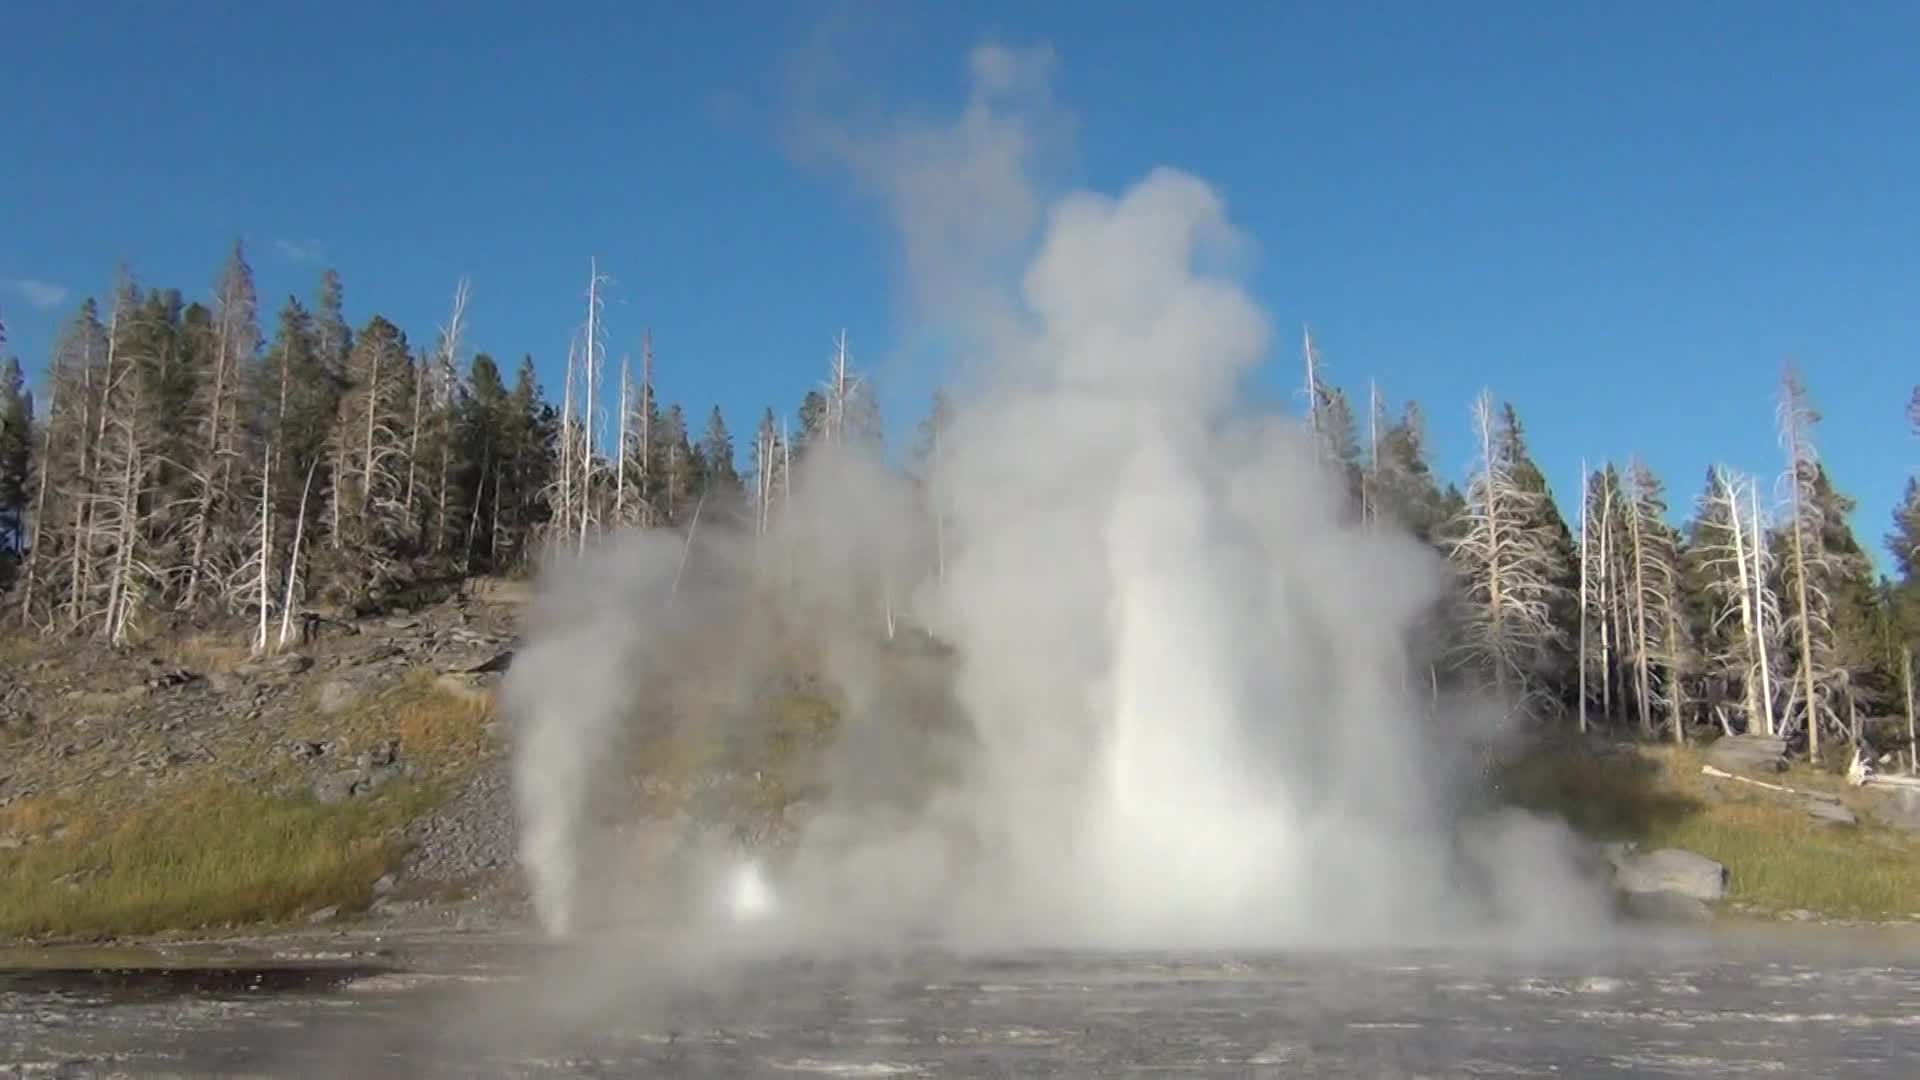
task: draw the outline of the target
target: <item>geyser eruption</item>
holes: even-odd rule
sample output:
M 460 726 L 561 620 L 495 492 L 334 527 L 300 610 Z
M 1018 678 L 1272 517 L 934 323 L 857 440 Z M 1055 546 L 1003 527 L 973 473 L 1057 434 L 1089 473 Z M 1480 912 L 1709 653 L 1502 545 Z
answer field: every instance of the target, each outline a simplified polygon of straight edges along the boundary
M 617 911 L 624 903 L 590 827 L 594 794 L 617 769 L 631 716 L 729 627 L 782 628 L 814 645 L 844 714 L 823 770 L 831 783 L 776 855 L 736 868 L 728 904 L 801 937 L 933 932 L 957 941 L 1170 946 L 1432 940 L 1490 928 L 1592 926 L 1602 894 L 1587 887 L 1564 829 L 1531 819 L 1470 816 L 1459 784 L 1465 733 L 1484 712 L 1428 699 L 1426 619 L 1443 597 L 1444 570 L 1430 550 L 1388 524 L 1355 521 L 1344 488 L 1296 422 L 1242 410 L 1235 391 L 1269 348 L 1268 322 L 1225 266 L 1240 244 L 1217 193 L 1196 177 L 1162 168 L 1116 199 L 1082 192 L 1055 203 L 1013 300 L 987 320 L 980 363 L 918 491 L 850 445 L 810 451 L 768 534 L 695 536 L 691 573 L 679 535 L 622 535 L 544 569 L 527 647 L 510 672 L 504 702 L 515 716 L 522 855 L 543 925 L 562 935 L 581 925 L 591 891 Z M 887 780 L 916 775 L 904 735 L 917 716 L 884 690 L 892 668 L 934 665 L 963 731 L 947 764 L 902 798 L 883 793 Z M 911 143 L 991 158 L 978 212 L 1004 205 L 1005 146 L 992 109 L 1010 66 L 975 60 L 987 83 L 949 139 Z M 738 688 L 758 685 L 779 648 L 745 645 L 726 676 Z M 911 659 L 900 638 L 938 641 L 951 657 Z M 920 166 L 890 181 L 907 186 L 950 174 Z M 901 222 L 918 262 L 927 254 L 910 213 Z M 984 281 L 963 293 L 970 314 L 995 290 Z M 896 208 L 927 204 L 895 191 Z

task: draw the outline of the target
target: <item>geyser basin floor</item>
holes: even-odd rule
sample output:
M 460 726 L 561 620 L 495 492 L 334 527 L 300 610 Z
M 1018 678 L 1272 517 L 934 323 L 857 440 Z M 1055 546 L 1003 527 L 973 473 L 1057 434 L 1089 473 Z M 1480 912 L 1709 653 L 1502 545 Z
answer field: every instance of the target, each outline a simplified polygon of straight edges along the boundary
M 1920 1047 L 1920 949 L 1880 937 L 1798 933 L 1685 939 L 1659 947 L 1534 959 L 1463 953 L 1228 955 L 1035 953 L 970 959 L 930 953 L 858 960 L 792 958 L 678 987 L 646 982 L 647 954 L 635 952 L 609 1006 L 571 1017 L 554 1009 L 579 972 L 534 973 L 533 964 L 565 952 L 447 941 L 394 952 L 410 973 L 351 979 L 334 989 L 240 998 L 169 997 L 89 1009 L 44 993 L 0 987 L 0 1060 L 28 1072 L 37 1067 L 138 1075 L 427 1076 L 1118 1075 L 1143 1071 L 1225 1076 L 1579 1075 L 1905 1077 Z

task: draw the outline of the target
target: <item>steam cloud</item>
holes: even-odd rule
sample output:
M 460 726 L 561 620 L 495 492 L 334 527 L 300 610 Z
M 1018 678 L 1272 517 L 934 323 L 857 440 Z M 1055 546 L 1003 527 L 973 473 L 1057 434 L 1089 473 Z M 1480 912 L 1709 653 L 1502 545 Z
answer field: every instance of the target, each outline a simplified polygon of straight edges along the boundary
M 623 869 L 633 839 L 596 824 L 595 799 L 613 783 L 637 713 L 719 641 L 733 659 L 717 698 L 747 701 L 794 637 L 817 649 L 845 719 L 817 777 L 828 791 L 784 847 L 745 867 L 712 850 L 687 863 L 757 918 L 726 933 L 779 933 L 797 941 L 918 935 L 1001 944 L 1181 946 L 1433 941 L 1498 931 L 1556 935 L 1600 925 L 1603 903 L 1559 824 L 1471 807 L 1466 747 L 1489 713 L 1467 701 L 1431 702 L 1420 625 L 1442 597 L 1444 567 L 1414 538 L 1356 522 L 1297 422 L 1240 411 L 1235 390 L 1269 348 L 1268 320 L 1225 267 L 1243 244 L 1218 193 L 1193 175 L 1158 168 L 1117 198 L 1081 191 L 1042 206 L 1023 169 L 1035 141 L 1022 119 L 1044 113 L 1046 56 L 986 46 L 971 58 L 975 90 L 954 126 L 833 141 L 849 169 L 895 213 L 917 301 L 979 331 L 961 347 L 980 356 L 921 490 L 849 445 L 811 451 L 769 536 L 624 534 L 548 566 L 503 702 L 514 717 L 522 855 L 542 924 L 558 935 L 661 908 Z M 898 669 L 938 672 L 939 697 L 959 723 L 939 782 L 923 780 L 906 728 L 924 701 L 901 702 Z M 1013 292 L 993 275 L 1035 223 L 1042 230 Z M 930 661 L 901 642 L 944 642 L 953 658 Z

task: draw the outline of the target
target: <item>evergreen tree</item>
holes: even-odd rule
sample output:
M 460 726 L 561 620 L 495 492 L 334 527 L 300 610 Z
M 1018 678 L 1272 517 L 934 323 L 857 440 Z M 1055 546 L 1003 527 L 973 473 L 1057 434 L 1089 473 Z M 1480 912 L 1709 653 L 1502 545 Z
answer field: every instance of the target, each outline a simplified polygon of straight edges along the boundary
M 1418 406 L 1408 402 L 1399 420 L 1385 426 L 1380 442 L 1380 455 L 1372 470 L 1377 512 L 1398 522 L 1423 541 L 1440 544 L 1443 524 L 1456 516 L 1464 506 L 1464 498 L 1456 488 L 1443 495 L 1437 485 L 1426 456 L 1424 422 Z
M 684 411 L 679 404 L 668 407 L 659 424 L 658 443 L 654 451 L 661 464 L 663 474 L 661 508 L 661 524 L 677 527 L 689 523 L 701 495 L 702 464 L 689 440 Z
M 1359 512 L 1363 473 L 1361 453 L 1357 438 L 1354 412 L 1344 392 L 1331 384 L 1320 384 L 1322 399 L 1316 409 L 1315 429 L 1320 441 L 1321 460 L 1338 475 L 1351 496 L 1353 511 Z
M 344 380 L 346 361 L 352 346 L 352 334 L 344 316 L 343 285 L 336 271 L 329 269 L 322 274 L 316 293 L 312 318 L 314 354 L 323 369 L 337 382 Z
M 710 497 L 737 494 L 741 489 L 741 483 L 736 464 L 734 443 L 719 406 L 715 405 L 711 409 L 700 447 L 700 457 L 705 488 Z
M 0 402 L 0 551 L 9 556 L 5 565 L 9 570 L 13 564 L 11 558 L 24 550 L 32 468 L 33 402 L 18 358 L 4 353 L 5 335 L 4 326 L 0 325 Z M 8 580 L 0 580 L 0 591 L 4 591 Z
M 829 422 L 829 410 L 827 398 L 818 389 L 807 391 L 798 410 L 798 427 L 794 442 L 796 457 L 826 439 Z

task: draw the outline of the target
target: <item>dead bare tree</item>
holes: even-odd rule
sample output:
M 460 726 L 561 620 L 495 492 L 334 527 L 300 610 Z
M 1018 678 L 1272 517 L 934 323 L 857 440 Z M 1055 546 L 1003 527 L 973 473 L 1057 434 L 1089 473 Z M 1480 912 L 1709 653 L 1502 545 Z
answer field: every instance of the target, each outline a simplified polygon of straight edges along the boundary
M 1495 692 L 1508 701 L 1523 703 L 1537 692 L 1534 678 L 1546 649 L 1559 637 L 1549 614 L 1560 593 L 1553 579 L 1547 538 L 1527 528 L 1545 495 L 1518 485 L 1507 449 L 1512 443 L 1498 432 L 1492 394 L 1483 392 L 1474 403 L 1473 413 L 1479 457 L 1468 487 L 1467 504 L 1450 554 L 1462 577 L 1462 614 L 1458 649 L 1465 660 L 1490 675 Z
M 281 608 L 281 624 L 276 648 L 285 648 L 293 638 L 293 615 L 297 602 L 297 595 L 301 587 L 300 560 L 304 536 L 304 526 L 314 477 L 318 462 L 317 456 L 309 465 L 305 478 L 289 554 L 284 596 Z
M 206 581 L 218 575 L 211 565 L 209 548 L 231 487 L 233 468 L 241 452 L 238 443 L 242 364 L 254 356 L 258 343 L 254 293 L 250 276 L 237 245 L 217 285 L 212 372 L 198 406 L 202 420 L 202 458 L 195 470 L 202 491 L 191 522 L 191 551 L 182 607 L 191 610 L 201 602 Z
M 590 260 L 587 318 L 581 345 L 583 366 L 584 404 L 582 423 L 583 447 L 580 456 L 582 471 L 580 489 L 580 550 L 584 551 L 596 515 L 592 487 L 595 464 L 595 431 L 598 421 L 595 409 L 595 397 L 600 377 L 601 335 L 603 331 L 601 315 L 603 301 L 601 288 L 606 278 L 597 270 L 597 260 Z
M 1768 611 L 1777 611 L 1777 604 L 1764 595 L 1772 592 L 1767 577 L 1759 573 L 1745 516 L 1754 482 L 1721 466 L 1713 470 L 1713 483 L 1700 499 L 1699 519 L 1712 527 L 1703 529 L 1693 550 L 1707 594 L 1716 602 L 1710 627 L 1723 647 L 1705 658 L 1708 668 L 1742 687 L 1746 729 L 1775 735 L 1770 689 L 1768 643 L 1765 621 Z
M 1673 621 L 1665 616 L 1675 592 L 1674 555 L 1661 521 L 1664 507 L 1660 502 L 1658 484 L 1643 464 L 1636 460 L 1629 465 L 1627 498 L 1624 507 L 1631 575 L 1627 600 L 1631 610 L 1630 633 L 1624 643 L 1634 664 L 1636 705 L 1643 737 L 1654 735 L 1652 666 L 1657 659 L 1671 659 L 1677 648 L 1668 640 Z M 1677 730 L 1681 719 L 1676 714 L 1671 718 Z M 1677 673 L 1668 671 L 1668 678 L 1677 680 Z
M 1589 540 L 1589 507 L 1591 500 L 1588 493 L 1590 476 L 1586 462 L 1583 458 L 1580 465 L 1582 497 L 1579 518 L 1579 558 L 1578 641 L 1576 650 L 1577 686 L 1577 730 L 1584 735 L 1588 729 L 1588 689 L 1587 684 L 1590 575 Z M 1370 428 L 1373 410 L 1370 404 Z
M 47 417 L 44 421 L 38 470 L 39 475 L 31 514 L 33 523 L 20 604 L 20 616 L 24 625 L 34 625 L 34 603 L 40 578 L 40 566 L 45 552 L 46 526 L 54 436 L 61 418 L 60 379 L 50 379 L 50 388 Z
M 1590 666 L 1599 677 L 1602 716 L 1611 722 L 1613 715 L 1613 690 L 1618 584 L 1613 538 L 1616 531 L 1611 467 L 1591 473 L 1583 485 L 1582 514 L 1583 537 L 1580 574 L 1586 599 L 1582 621 L 1583 640 L 1594 642 L 1596 648 L 1591 650 L 1583 645 L 1579 651 L 1583 678 Z M 1582 693 L 1583 704 L 1588 696 Z
M 1319 364 L 1319 354 L 1313 343 L 1310 328 L 1303 327 L 1303 359 L 1305 371 L 1304 391 L 1307 399 L 1308 420 L 1316 457 L 1323 457 L 1325 449 L 1321 422 L 1322 394 L 1318 370 Z
M 468 279 L 461 277 L 456 285 L 449 319 L 441 329 L 439 345 L 436 351 L 431 381 L 438 457 L 438 472 L 433 513 L 434 526 L 431 549 L 437 553 L 447 550 L 450 515 L 450 478 L 453 454 L 452 441 L 453 424 L 459 389 L 459 356 L 470 290 Z
M 627 512 L 628 442 L 631 382 L 628 359 L 623 353 L 620 371 L 620 392 L 618 408 L 617 443 L 615 471 L 614 519 L 621 527 L 629 524 Z
M 1368 379 L 1368 458 L 1360 489 L 1362 520 L 1377 524 L 1379 520 L 1381 440 L 1381 423 L 1384 407 L 1379 395 L 1376 380 Z M 1580 718 L 1581 730 L 1585 731 L 1584 690 L 1582 696 L 1583 703 Z M 1585 468 L 1583 461 L 1583 485 Z
M 1786 620 L 1794 640 L 1796 694 L 1802 705 L 1801 721 L 1808 739 L 1809 761 L 1818 762 L 1821 723 L 1839 724 L 1829 696 L 1821 693 L 1823 687 L 1835 686 L 1838 668 L 1831 616 L 1832 605 L 1824 583 L 1831 569 L 1822 540 L 1825 528 L 1824 513 L 1815 489 L 1819 466 L 1811 430 L 1818 420 L 1796 371 L 1790 365 L 1783 370 L 1777 414 L 1780 441 L 1787 456 L 1787 468 L 1780 479 L 1785 487 L 1787 550 L 1784 571 L 1792 602 Z

